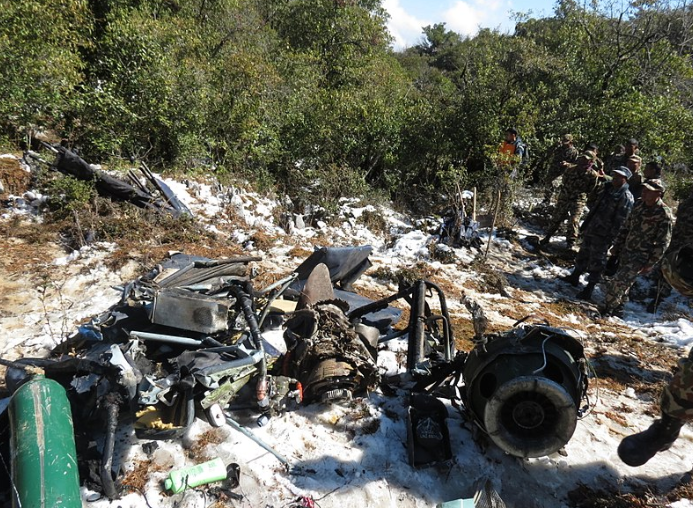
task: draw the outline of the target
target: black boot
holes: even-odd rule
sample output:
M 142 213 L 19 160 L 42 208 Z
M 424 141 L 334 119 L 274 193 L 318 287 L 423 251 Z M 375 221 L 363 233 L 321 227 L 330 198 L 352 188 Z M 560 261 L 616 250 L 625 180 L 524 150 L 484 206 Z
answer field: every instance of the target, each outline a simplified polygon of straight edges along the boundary
M 566 276 L 559 276 L 559 279 L 570 284 L 575 287 L 579 286 L 581 272 L 574 270 L 572 273 Z
M 623 318 L 624 308 L 623 304 L 616 307 L 609 307 L 605 305 L 600 307 L 599 311 L 602 317 L 607 317 L 611 316 L 619 318 Z
M 596 281 L 588 281 L 588 284 L 578 294 L 577 292 L 576 298 L 583 300 L 590 301 L 592 296 L 593 291 L 596 285 Z
M 642 432 L 627 437 L 623 439 L 618 448 L 618 454 L 622 461 L 626 464 L 633 467 L 641 466 L 651 459 L 657 453 L 669 449 L 678 437 L 680 430 L 685 422 L 662 413 L 661 419 L 655 421 L 649 428 Z
M 657 313 L 657 310 L 659 302 L 657 298 L 655 296 L 648 304 L 646 309 L 648 313 L 655 314 Z

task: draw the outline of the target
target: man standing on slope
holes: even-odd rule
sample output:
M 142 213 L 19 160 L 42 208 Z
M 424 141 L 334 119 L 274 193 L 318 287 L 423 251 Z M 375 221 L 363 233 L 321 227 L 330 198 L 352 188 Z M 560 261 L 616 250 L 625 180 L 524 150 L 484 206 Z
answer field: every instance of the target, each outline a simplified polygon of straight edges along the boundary
M 667 250 L 667 254 L 680 248 L 685 245 L 693 244 L 693 188 L 687 197 L 680 202 L 677 210 L 675 223 L 673 227 L 671 241 Z M 669 284 L 663 279 L 661 269 L 658 269 L 654 277 L 656 284 L 653 292 L 650 296 L 652 299 L 648 305 L 648 312 L 655 313 L 661 299 L 669 295 L 671 288 Z
M 613 315 L 622 318 L 623 303 L 629 290 L 638 276 L 648 274 L 662 258 L 671 240 L 673 218 L 670 209 L 661 199 L 665 188 L 659 179 L 643 181 L 642 199 L 637 202 L 630 216 L 621 230 L 612 250 L 612 255 L 620 259 L 619 269 L 607 287 L 604 304 L 600 311 L 603 316 Z
M 646 430 L 623 439 L 618 448 L 618 454 L 622 461 L 628 465 L 635 467 L 643 465 L 657 453 L 669 449 L 678 437 L 680 430 L 686 421 L 693 421 L 693 348 L 687 358 L 680 360 L 678 370 L 663 391 L 660 404 L 661 416 Z M 684 296 L 693 296 L 693 245 L 688 244 L 678 250 L 670 251 L 665 257 L 662 264 L 662 272 L 667 282 Z
M 613 170 L 613 177 L 602 189 L 594 205 L 583 223 L 583 241 L 577 255 L 573 272 L 569 275 L 560 278 L 576 287 L 579 283 L 580 275 L 586 271 L 589 272 L 588 285 L 576 296 L 581 299 L 590 300 L 595 286 L 599 281 L 606 265 L 608 251 L 633 208 L 634 200 L 627 183 L 632 174 L 627 167 L 621 167 Z
M 543 202 L 547 205 L 550 203 L 554 193 L 554 181 L 563 174 L 568 164 L 574 164 L 580 152 L 573 146 L 573 136 L 570 134 L 563 134 L 560 145 L 554 151 L 551 164 L 544 182 L 545 189 Z
M 597 155 L 590 151 L 586 151 L 578 157 L 575 164 L 569 164 L 563 176 L 563 180 L 555 210 L 545 236 L 541 241 L 540 246 L 548 245 L 551 237 L 556 232 L 567 216 L 569 220 L 566 233 L 566 239 L 567 247 L 571 250 L 578 236 L 578 227 L 580 218 L 586 203 L 587 197 L 596 184 L 599 174 L 593 167 Z
M 501 223 L 508 223 L 512 216 L 512 207 L 514 200 L 516 190 L 522 177 L 521 173 L 526 170 L 527 158 L 527 147 L 518 135 L 517 130 L 511 127 L 505 131 L 505 140 L 499 145 L 497 164 L 498 175 L 497 176 L 493 207 L 498 209 L 498 215 Z

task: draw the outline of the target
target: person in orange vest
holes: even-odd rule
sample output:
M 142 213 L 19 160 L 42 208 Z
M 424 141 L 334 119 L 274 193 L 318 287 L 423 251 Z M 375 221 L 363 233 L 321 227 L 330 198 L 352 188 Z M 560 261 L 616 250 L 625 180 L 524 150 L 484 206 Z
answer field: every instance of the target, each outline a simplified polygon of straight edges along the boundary
M 507 156 L 507 161 L 510 165 L 517 166 L 521 165 L 525 157 L 526 147 L 519 136 L 517 130 L 511 127 L 505 131 L 505 140 L 500 144 L 499 152 L 503 155 Z
M 514 200 L 515 188 L 518 184 L 520 171 L 525 169 L 528 154 L 526 146 L 519 136 L 516 129 L 511 127 L 505 130 L 505 138 L 499 147 L 497 167 L 500 171 L 497 177 L 497 188 L 500 193 L 500 203 L 495 204 L 492 208 L 498 208 L 498 215 L 501 223 L 506 223 L 506 226 L 512 215 L 512 205 Z M 494 202 L 498 197 L 494 196 Z

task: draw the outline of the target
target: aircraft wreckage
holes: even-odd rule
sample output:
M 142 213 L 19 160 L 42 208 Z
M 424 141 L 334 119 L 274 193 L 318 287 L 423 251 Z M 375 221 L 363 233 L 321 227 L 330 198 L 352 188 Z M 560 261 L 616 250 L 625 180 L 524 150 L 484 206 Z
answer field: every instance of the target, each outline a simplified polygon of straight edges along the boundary
M 505 333 L 485 334 L 483 311 L 473 302 L 464 300 L 473 315 L 476 345 L 470 352 L 456 351 L 444 292 L 431 281 L 420 280 L 383 299 L 374 302 L 353 292 L 351 285 L 370 265 L 370 247 L 320 248 L 289 276 L 259 291 L 253 287 L 250 263 L 259 260 L 252 257 L 218 260 L 175 254 L 142 277 L 123 286 L 120 302 L 82 327 L 46 358 L 27 358 L 7 363 L 7 387 L 13 393 L 1 418 L 10 418 L 12 475 L 14 506 L 29 506 L 37 495 L 53 506 L 79 506 L 79 479 L 114 500 L 120 496 L 118 465 L 114 460 L 115 432 L 119 425 L 132 424 L 140 439 L 177 439 L 202 413 L 212 426 L 231 425 L 272 453 L 288 467 L 289 462 L 232 417 L 235 410 L 255 412 L 258 424 L 309 403 L 339 403 L 388 384 L 409 389 L 407 424 L 409 464 L 418 467 L 455 460 L 446 425 L 448 410 L 440 398 L 455 398 L 473 426 L 511 456 L 536 457 L 558 452 L 570 439 L 585 408 L 589 369 L 581 343 L 562 329 L 521 323 Z M 376 361 L 379 345 L 398 338 L 407 338 L 406 370 L 395 376 L 381 376 Z M 410 306 L 408 325 L 396 327 L 403 313 L 390 305 L 400 299 Z M 282 326 L 284 344 L 271 344 L 263 335 L 264 331 Z M 50 481 L 59 475 L 65 482 Z M 51 454 L 65 458 L 51 461 Z

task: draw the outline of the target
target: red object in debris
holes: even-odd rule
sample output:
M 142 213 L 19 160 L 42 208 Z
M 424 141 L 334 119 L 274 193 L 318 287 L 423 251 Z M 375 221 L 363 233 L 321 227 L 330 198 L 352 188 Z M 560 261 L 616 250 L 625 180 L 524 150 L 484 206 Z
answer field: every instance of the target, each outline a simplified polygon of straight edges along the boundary
M 293 506 L 297 508 L 315 508 L 316 504 L 312 497 L 306 496 L 302 496 L 298 498 L 297 498 L 294 505 Z
M 265 407 L 269 405 L 268 392 L 268 384 L 267 379 L 268 378 L 264 377 L 258 381 L 256 387 L 256 394 L 258 405 L 261 407 Z
M 298 393 L 297 402 L 300 403 L 303 401 L 303 387 L 301 383 L 297 381 L 296 386 L 296 390 Z

